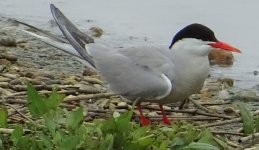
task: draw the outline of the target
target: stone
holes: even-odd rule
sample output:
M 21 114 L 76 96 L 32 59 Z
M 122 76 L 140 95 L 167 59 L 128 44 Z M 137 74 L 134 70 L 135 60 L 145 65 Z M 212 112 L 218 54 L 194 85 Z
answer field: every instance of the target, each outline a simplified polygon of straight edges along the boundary
M 233 87 L 234 83 L 234 80 L 230 78 L 225 78 L 221 79 L 218 79 L 218 83 L 219 82 L 224 85 L 228 87 Z
M 225 99 L 229 99 L 231 97 L 228 91 L 226 90 L 222 90 L 218 92 L 217 95 L 217 96 L 219 99 L 223 99 L 224 100 Z
M 104 31 L 102 31 L 104 30 L 99 27 L 91 27 L 89 30 L 93 33 L 91 35 L 95 37 L 99 37 L 98 38 L 102 36 Z
M 235 115 L 236 113 L 235 109 L 232 107 L 226 107 L 228 108 L 224 108 L 223 111 L 225 113 L 228 115 Z
M 18 59 L 15 55 L 9 54 L 1 54 L 0 57 L 0 59 L 5 59 L 9 61 L 13 61 L 14 62 L 18 60 Z
M 84 76 L 91 76 L 96 74 L 93 70 L 89 68 L 85 68 L 82 74 Z
M 8 47 L 16 47 L 17 45 L 17 44 L 14 38 L 13 38 L 9 36 L 4 36 L 6 35 L 0 37 L 0 45 Z
M 117 104 L 117 108 L 123 109 L 123 108 L 127 109 L 128 108 L 128 104 L 125 102 L 120 102 Z
M 232 53 L 230 52 L 225 51 L 216 49 L 214 50 L 211 52 L 210 51 L 208 58 L 209 56 L 209 59 L 210 65 L 232 65 L 233 63 L 234 58 Z

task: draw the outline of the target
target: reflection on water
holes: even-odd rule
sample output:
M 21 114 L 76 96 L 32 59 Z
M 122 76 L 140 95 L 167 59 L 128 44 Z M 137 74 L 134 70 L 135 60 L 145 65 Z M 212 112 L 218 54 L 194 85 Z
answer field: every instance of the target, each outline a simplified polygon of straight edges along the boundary
M 51 15 L 49 9 L 50 2 L 55 4 L 70 18 L 75 22 L 77 26 L 86 30 L 92 26 L 98 26 L 104 29 L 105 33 L 104 38 L 115 44 L 139 44 L 144 43 L 146 38 L 151 43 L 156 44 L 160 43 L 165 44 L 169 44 L 173 34 L 184 26 L 194 22 L 202 23 L 214 29 L 218 38 L 227 42 L 242 50 L 242 54 L 235 55 L 236 59 L 234 66 L 226 68 L 212 67 L 212 75 L 219 77 L 229 77 L 235 79 L 237 87 L 246 88 L 256 87 L 259 83 L 259 76 L 252 75 L 255 70 L 259 71 L 259 29 L 259 20 L 257 19 L 259 12 L 258 6 L 259 1 L 255 0 L 250 0 L 248 3 L 241 0 L 231 0 L 227 1 L 221 0 L 214 1 L 202 0 L 189 1 L 185 0 L 166 0 L 162 1 L 152 0 L 110 0 L 108 1 L 98 0 L 27 0 L 23 1 L 19 0 L 0 0 L 0 15 L 17 18 L 42 28 L 50 30 L 50 23 Z M 131 41 L 129 37 L 133 37 Z

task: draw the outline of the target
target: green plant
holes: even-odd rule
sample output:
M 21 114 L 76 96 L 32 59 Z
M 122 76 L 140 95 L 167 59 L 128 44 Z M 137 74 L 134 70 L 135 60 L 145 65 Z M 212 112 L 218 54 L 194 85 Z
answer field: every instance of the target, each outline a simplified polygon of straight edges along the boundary
M 65 95 L 58 94 L 56 90 L 53 90 L 51 94 L 47 97 L 39 95 L 32 85 L 28 85 L 28 90 L 27 90 L 29 110 L 33 121 L 23 124 L 17 125 L 8 125 L 5 120 L 0 123 L 4 126 L 15 128 L 10 137 L 0 135 L 0 146 L 14 150 L 41 149 L 50 149 L 64 150 L 81 149 L 94 150 L 98 149 L 103 150 L 133 150 L 157 149 L 160 150 L 194 150 L 207 149 L 211 150 L 226 149 L 226 145 L 224 141 L 213 136 L 209 129 L 199 130 L 191 124 L 179 122 L 174 122 L 171 126 L 155 125 L 144 127 L 131 120 L 133 113 L 133 108 L 129 111 L 120 115 L 116 111 L 115 113 L 117 117 L 112 117 L 107 120 L 101 120 L 97 119 L 92 122 L 84 122 L 87 109 L 82 106 L 72 111 L 68 111 L 59 107 L 60 101 L 61 103 Z M 5 110 L 0 111 L 0 118 L 6 118 Z

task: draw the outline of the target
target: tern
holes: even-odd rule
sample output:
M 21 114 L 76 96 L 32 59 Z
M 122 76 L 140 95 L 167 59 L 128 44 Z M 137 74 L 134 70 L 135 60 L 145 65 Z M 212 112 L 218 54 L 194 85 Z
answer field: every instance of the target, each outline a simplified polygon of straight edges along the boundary
M 38 37 L 43 41 L 56 47 L 61 49 L 66 52 L 86 61 L 88 65 L 102 75 L 111 90 L 130 101 L 138 100 L 137 107 L 140 114 L 140 123 L 143 125 L 147 125 L 151 124 L 150 120 L 145 117 L 142 112 L 140 102 L 147 102 L 158 103 L 162 114 L 163 123 L 169 125 L 170 121 L 166 116 L 163 108 L 163 104 L 172 103 L 179 101 L 183 101 L 191 95 L 200 91 L 209 73 L 209 64 L 208 55 L 212 50 L 217 49 L 240 53 L 240 50 L 228 44 L 218 40 L 211 29 L 201 24 L 195 23 L 188 25 L 175 34 L 169 47 L 164 45 L 151 45 L 135 46 L 123 48 L 115 48 L 107 42 L 101 39 L 95 39 L 83 33 L 65 17 L 61 11 L 52 4 L 51 3 L 50 8 L 55 21 L 65 37 L 69 42 L 70 46 L 63 46 L 55 40 L 40 36 L 30 32 L 26 31 L 32 35 Z

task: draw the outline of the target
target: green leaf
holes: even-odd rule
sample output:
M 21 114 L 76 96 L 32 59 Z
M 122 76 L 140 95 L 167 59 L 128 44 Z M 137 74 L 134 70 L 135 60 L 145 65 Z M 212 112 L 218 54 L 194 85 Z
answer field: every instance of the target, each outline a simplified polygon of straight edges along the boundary
M 41 139 L 44 144 L 44 146 L 48 149 L 53 149 L 53 144 L 52 139 L 48 136 L 44 134 L 42 134 L 40 139 Z
M 181 150 L 220 150 L 220 149 L 212 145 L 205 143 L 199 143 L 193 142 L 187 146 L 186 146 Z
M 107 119 L 109 120 L 104 121 L 103 125 L 102 125 L 101 129 L 104 133 L 105 134 L 109 133 L 113 133 L 116 127 L 115 119 L 113 117 L 111 118 Z
M 149 137 L 145 137 L 138 139 L 139 146 L 140 144 L 142 147 L 146 147 L 150 145 L 154 142 L 154 139 L 153 139 Z
M 44 116 L 45 124 L 47 128 L 52 134 L 53 136 L 56 130 L 57 127 L 58 129 L 58 124 L 56 122 L 55 123 L 53 119 L 47 116 L 45 118 Z
M 105 139 L 104 137 L 104 141 L 101 141 L 100 144 L 100 150 L 113 150 L 113 146 L 114 138 L 112 134 L 106 134 Z
M 171 150 L 181 150 L 185 145 L 185 140 L 181 137 L 175 137 L 173 140 L 172 144 L 171 145 Z
M 32 116 L 35 117 L 40 117 L 47 113 L 48 110 L 45 102 L 43 99 L 43 97 L 39 95 L 35 88 L 30 84 L 28 84 L 27 89 L 27 100 L 29 104 L 29 110 Z
M 245 134 L 249 134 L 253 133 L 254 129 L 254 123 L 253 116 L 249 110 L 248 109 L 247 105 L 244 103 L 238 103 L 238 106 L 240 111 L 243 124 L 244 132 Z
M 150 131 L 150 127 L 146 126 L 142 126 L 144 127 L 139 127 L 132 131 L 131 135 L 132 135 L 134 139 L 138 139 L 143 137 L 146 136 L 146 135 L 148 131 L 149 129 Z
M 3 150 L 5 149 L 3 143 L 2 139 L 0 137 L 0 149 Z
M 2 106 L 0 106 L 0 127 L 6 127 L 7 125 L 8 112 L 6 107 Z
M 228 147 L 227 143 L 223 142 L 223 141 L 216 137 L 213 137 L 214 139 L 221 147 L 220 149 L 224 149 L 224 150 L 228 149 Z
M 34 141 L 33 143 L 30 139 L 32 138 L 28 136 L 23 136 L 25 137 L 20 138 L 18 142 L 16 148 L 17 146 L 19 150 L 27 150 L 31 148 L 34 143 Z
M 129 128 L 130 121 L 132 117 L 133 113 L 134 105 L 134 103 L 130 111 L 126 112 L 117 118 L 115 120 L 116 127 L 115 130 L 116 134 L 115 138 L 115 142 L 114 140 L 116 146 L 121 147 L 124 145 L 125 145 L 127 135 L 128 136 L 130 132 L 131 131 L 127 128 Z
M 255 126 L 256 132 L 259 132 L 259 116 L 257 116 L 255 120 Z
M 187 125 L 187 133 L 185 135 L 185 140 L 186 144 L 188 144 L 194 141 L 195 137 L 196 139 L 197 137 L 196 129 L 191 125 Z
M 201 137 L 198 141 L 198 143 L 205 143 L 219 147 L 217 146 L 219 146 L 216 141 L 215 141 L 213 136 L 210 130 L 211 129 L 205 129 L 203 132 L 202 130 Z
M 46 100 L 46 102 L 45 100 L 48 109 L 57 109 L 57 108 L 60 103 L 65 97 L 65 96 L 64 94 L 60 94 L 57 92 L 58 91 L 54 89 L 51 93 L 50 95 Z
M 80 143 L 80 139 L 79 136 L 76 135 L 72 136 L 71 135 L 66 137 L 62 140 L 61 147 L 62 149 L 65 150 L 69 150 L 76 149 L 76 146 Z
M 73 130 L 77 128 L 78 127 L 80 126 L 83 121 L 84 117 L 83 111 L 83 107 L 79 107 L 76 111 L 72 112 L 69 113 L 66 121 L 67 121 L 66 123 L 67 127 Z
M 10 137 L 14 144 L 16 145 L 18 142 L 22 137 L 23 133 L 23 129 L 21 125 L 17 125 L 19 126 L 16 126 L 14 130 L 11 134 L 11 137 Z

